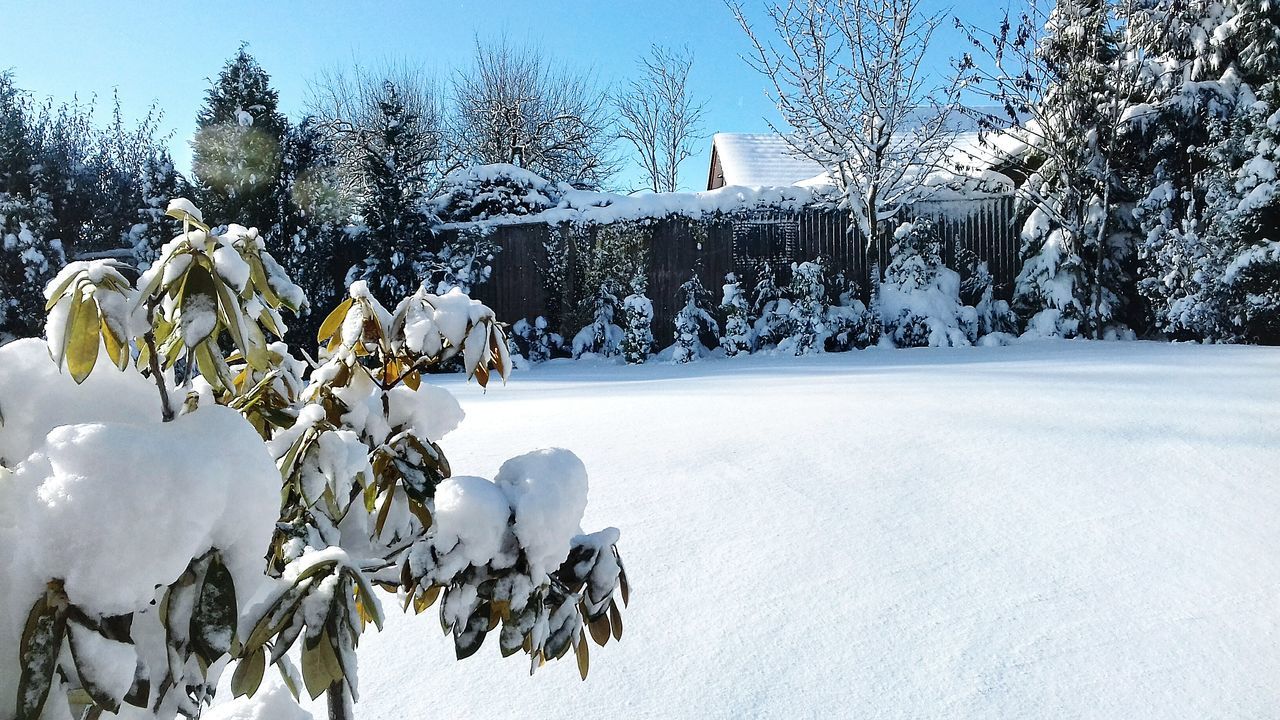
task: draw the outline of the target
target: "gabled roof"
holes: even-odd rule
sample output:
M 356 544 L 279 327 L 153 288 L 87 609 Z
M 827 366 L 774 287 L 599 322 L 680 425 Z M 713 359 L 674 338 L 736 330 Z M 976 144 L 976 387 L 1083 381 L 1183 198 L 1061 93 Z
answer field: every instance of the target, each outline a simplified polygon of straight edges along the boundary
M 781 187 L 790 186 L 815 177 L 823 172 L 823 168 L 813 161 L 793 155 L 785 139 L 776 133 L 716 133 L 713 137 L 712 176 L 708 184 L 709 189 L 717 185 L 716 173 L 723 176 L 723 185 L 754 187 Z

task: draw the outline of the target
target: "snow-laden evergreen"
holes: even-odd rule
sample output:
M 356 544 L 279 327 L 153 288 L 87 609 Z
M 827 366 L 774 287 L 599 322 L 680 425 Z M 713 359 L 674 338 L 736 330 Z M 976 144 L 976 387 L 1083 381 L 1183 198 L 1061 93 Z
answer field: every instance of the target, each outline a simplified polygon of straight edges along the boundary
M 960 304 L 960 275 L 943 264 L 941 256 L 941 244 L 932 221 L 919 220 L 913 223 L 904 223 L 896 230 L 892 260 L 885 270 L 885 281 L 880 285 L 879 302 L 884 338 L 897 347 L 942 346 L 969 346 L 977 337 L 977 315 L 975 309 Z
M 373 126 L 360 132 L 358 145 L 361 192 L 359 208 L 361 222 L 357 232 L 357 241 L 367 255 L 348 271 L 347 283 L 359 280 L 368 283 L 378 297 L 388 300 L 411 294 L 421 283 L 432 267 L 431 249 L 437 219 L 426 203 L 428 192 L 427 181 L 435 150 L 435 139 L 405 103 L 396 85 L 388 81 L 382 85 Z
M 760 267 L 752 294 L 750 307 L 755 320 L 752 328 L 756 348 L 769 348 L 774 346 L 785 336 L 787 322 L 786 311 L 781 307 L 785 301 L 781 290 L 778 286 L 776 273 L 770 263 L 765 262 Z
M 519 320 L 512 326 L 513 338 L 517 340 L 517 344 L 526 360 L 531 363 L 539 363 L 550 359 L 563 350 L 564 343 L 561 335 L 552 331 L 548 319 L 543 316 L 538 316 L 531 322 L 526 319 Z
M 593 312 L 591 321 L 576 333 L 572 341 L 572 355 L 577 358 L 588 352 L 607 357 L 620 354 L 625 331 L 617 323 L 620 304 L 618 296 L 620 288 L 610 277 L 599 284 L 592 302 Z
M 743 353 L 751 353 L 754 349 L 754 330 L 751 323 L 750 308 L 740 280 L 735 273 L 728 273 L 725 278 L 720 306 L 721 313 L 724 317 L 724 334 L 719 340 L 726 356 L 730 357 Z
M 630 364 L 644 363 L 652 352 L 654 341 L 652 326 L 654 312 L 652 302 L 647 296 L 647 281 L 643 269 L 638 269 L 633 276 L 630 287 L 631 293 L 623 300 L 623 309 L 626 323 L 621 348 L 626 362 Z
M 672 361 L 678 364 L 691 362 L 707 354 L 710 350 L 701 342 L 704 335 L 718 336 L 719 327 L 709 308 L 710 296 L 696 272 L 680 287 L 680 297 L 685 301 L 674 320 L 675 329 Z
M 824 352 L 830 333 L 826 323 L 828 313 L 826 279 L 822 259 L 818 259 L 792 265 L 792 277 L 789 294 L 791 299 L 782 301 L 779 306 L 779 313 L 783 312 L 784 303 L 787 334 L 776 346 L 779 353 L 802 355 Z

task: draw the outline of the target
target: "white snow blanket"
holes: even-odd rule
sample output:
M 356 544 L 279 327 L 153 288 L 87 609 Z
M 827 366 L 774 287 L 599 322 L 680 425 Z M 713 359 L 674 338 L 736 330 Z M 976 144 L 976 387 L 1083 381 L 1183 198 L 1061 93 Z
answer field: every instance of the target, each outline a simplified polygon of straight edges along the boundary
M 431 613 L 417 618 L 388 613 L 388 631 L 366 635 L 360 645 L 361 718 L 442 717 L 795 718 L 1156 718 L 1271 717 L 1280 706 L 1280 381 L 1280 349 L 1043 340 L 1006 347 L 852 352 L 806 358 L 753 356 L 681 366 L 546 362 L 497 391 L 454 385 L 469 419 L 445 444 L 454 467 L 493 478 L 503 457 L 549 445 L 565 445 L 581 456 L 593 481 L 584 526 L 617 525 L 634 591 L 622 642 L 591 650 L 591 676 L 581 683 L 572 661 L 552 664 L 529 678 L 527 663 L 501 659 L 492 638 L 475 658 L 459 663 Z

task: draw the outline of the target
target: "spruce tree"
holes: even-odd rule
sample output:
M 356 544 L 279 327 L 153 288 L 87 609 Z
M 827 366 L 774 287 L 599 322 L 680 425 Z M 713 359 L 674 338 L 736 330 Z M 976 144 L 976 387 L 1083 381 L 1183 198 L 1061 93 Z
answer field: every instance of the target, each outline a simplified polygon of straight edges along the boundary
M 227 63 L 206 93 L 205 102 L 197 117 L 197 132 L 192 144 L 193 152 L 192 166 L 203 211 L 211 218 L 233 218 L 248 227 L 256 227 L 267 241 L 269 251 L 277 253 L 280 248 L 277 199 L 280 193 L 282 147 L 288 127 L 287 119 L 278 111 L 278 93 L 270 86 L 270 78 L 243 44 Z

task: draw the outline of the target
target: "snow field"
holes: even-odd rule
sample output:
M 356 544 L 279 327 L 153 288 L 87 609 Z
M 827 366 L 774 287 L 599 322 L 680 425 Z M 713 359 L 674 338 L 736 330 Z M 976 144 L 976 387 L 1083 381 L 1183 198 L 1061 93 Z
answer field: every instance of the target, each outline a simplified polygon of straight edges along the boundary
M 584 527 L 617 526 L 634 591 L 622 642 L 592 648 L 591 675 L 583 684 L 571 662 L 552 664 L 530 679 L 525 663 L 501 659 L 493 642 L 460 664 L 433 617 L 388 613 L 387 631 L 365 635 L 360 646 L 361 718 L 570 716 L 647 718 L 840 717 L 1214 718 L 1270 716 L 1280 704 L 1280 600 L 1280 351 L 1264 348 L 1048 341 L 1006 347 L 859 352 L 804 358 L 753 356 L 680 367 L 552 361 L 489 391 L 450 382 L 469 419 L 442 442 L 454 468 L 493 478 L 503 458 L 545 446 L 566 446 L 583 458 L 592 483 Z

